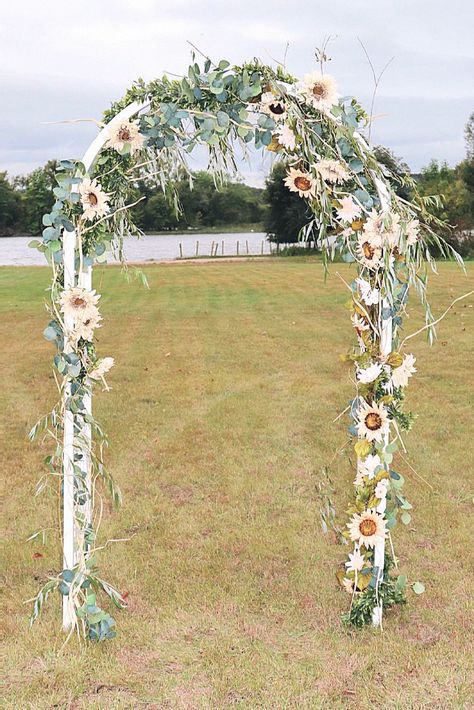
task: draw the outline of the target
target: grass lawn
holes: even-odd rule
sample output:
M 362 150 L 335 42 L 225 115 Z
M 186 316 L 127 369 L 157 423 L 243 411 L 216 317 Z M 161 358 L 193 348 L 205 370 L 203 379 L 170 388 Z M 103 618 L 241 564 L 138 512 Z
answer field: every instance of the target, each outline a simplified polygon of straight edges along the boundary
M 305 259 L 145 267 L 151 290 L 124 281 L 116 267 L 96 271 L 95 286 L 102 294 L 103 328 L 98 332 L 100 353 L 117 358 L 109 380 L 113 391 L 96 396 L 95 411 L 111 438 L 107 461 L 124 493 L 124 509 L 114 513 L 106 503 L 101 538 L 132 538 L 110 546 L 98 557 L 103 576 L 128 594 L 129 610 L 116 614 L 120 633 L 115 641 L 85 648 L 75 639 L 61 651 L 60 600 L 52 597 L 39 624 L 28 630 L 29 607 L 22 604 L 61 563 L 57 535 L 58 501 L 56 495 L 32 496 L 50 445 L 28 444 L 27 429 L 54 403 L 55 391 L 50 366 L 52 348 L 40 335 L 47 321 L 41 300 L 50 275 L 46 268 L 0 268 L 2 358 L 0 408 L 5 496 L 4 515 L 3 638 L 5 649 L 4 708 L 268 709 L 367 708 L 473 708 L 473 571 L 474 298 L 459 303 L 439 326 L 439 340 L 430 350 L 423 335 L 410 342 L 419 368 L 408 389 L 408 404 L 419 416 L 407 440 L 410 463 L 433 487 L 426 485 L 400 460 L 397 467 L 407 478 L 406 493 L 414 505 L 412 526 L 394 531 L 403 573 L 426 584 L 426 593 L 386 615 L 383 632 L 348 630 L 341 626 L 340 613 L 348 607 L 349 596 L 338 588 L 334 574 L 346 551 L 321 533 L 317 484 L 322 466 L 331 463 L 336 508 L 342 525 L 354 474 L 346 452 L 334 455 L 346 442 L 345 422 L 332 423 L 352 395 L 349 367 L 338 358 L 353 343 L 344 288 L 335 271 L 350 279 L 350 267 L 337 263 L 325 285 L 320 264 Z M 439 315 L 454 298 L 474 288 L 472 265 L 466 278 L 453 264 L 443 265 L 430 282 L 434 311 Z M 45 545 L 24 540 L 43 524 L 50 528 Z M 410 333 L 421 324 L 421 312 L 415 303 L 405 332 Z

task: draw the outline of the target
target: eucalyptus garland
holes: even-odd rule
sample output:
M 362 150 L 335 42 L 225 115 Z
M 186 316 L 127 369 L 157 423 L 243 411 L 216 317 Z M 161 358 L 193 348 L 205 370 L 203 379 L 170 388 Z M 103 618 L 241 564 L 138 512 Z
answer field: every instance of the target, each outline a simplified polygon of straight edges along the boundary
M 121 494 L 104 463 L 105 434 L 84 403 L 98 384 L 107 388 L 106 375 L 114 363 L 112 356 L 99 356 L 94 345 L 94 333 L 101 325 L 100 296 L 81 285 L 80 274 L 96 263 L 104 262 L 110 249 L 122 258 L 123 236 L 140 233 L 132 219 L 140 179 L 154 183 L 180 208 L 174 184 L 185 174 L 193 182 L 186 158 L 198 144 L 208 146 L 210 170 L 218 187 L 236 167 L 235 147 L 246 153 L 248 145 L 272 152 L 287 165 L 286 186 L 308 202 L 312 217 L 301 233 L 301 239 L 317 239 L 322 246 L 325 264 L 337 254 L 357 266 L 357 276 L 349 285 L 352 324 L 358 345 L 348 354 L 355 367 L 356 394 L 350 405 L 350 431 L 359 463 L 345 534 L 354 547 L 338 578 L 352 599 L 346 619 L 357 626 L 369 622 L 374 608 L 382 600 L 386 606 L 404 601 L 403 579 L 390 576 L 394 553 L 388 554 L 381 579 L 373 561 L 376 543 L 389 537 L 398 517 L 408 525 L 411 506 L 403 495 L 403 477 L 391 467 L 401 434 L 412 425 L 413 416 L 403 410 L 406 386 L 416 369 L 413 355 L 404 351 L 400 333 L 410 287 L 416 288 L 425 307 L 427 324 L 432 320 L 426 297 L 427 267 L 433 266 L 428 244 L 433 243 L 444 253 L 446 248 L 433 232 L 434 221 L 409 177 L 398 178 L 381 165 L 362 136 L 369 117 L 353 96 L 339 96 L 334 79 L 321 71 L 310 73 L 299 82 L 280 67 L 275 69 L 256 60 L 235 67 L 225 60 L 200 66 L 194 58 L 186 76 L 176 80 L 165 77 L 146 83 L 140 79 L 103 116 L 108 142 L 88 174 L 79 160 L 60 161 L 53 209 L 43 217 L 43 239 L 31 244 L 44 253 L 52 269 L 49 306 L 50 320 L 43 334 L 55 347 L 54 372 L 60 394 L 58 405 L 35 426 L 31 436 L 43 432 L 53 437 L 54 451 L 44 462 L 58 481 L 63 474 L 63 433 L 65 413 L 72 413 L 75 422 L 74 465 L 77 564 L 49 580 L 36 596 L 32 620 L 36 619 L 47 596 L 55 589 L 68 598 L 86 637 L 99 641 L 115 636 L 115 620 L 98 605 L 97 596 L 102 591 L 120 608 L 125 602 L 118 591 L 99 576 L 96 561 L 98 519 L 89 514 L 99 481 L 104 484 L 118 506 Z M 64 288 L 63 241 L 66 233 L 76 232 L 76 280 L 72 288 Z M 85 472 L 92 477 L 92 489 L 85 483 L 83 431 L 91 429 L 93 443 Z M 387 355 L 381 347 L 383 324 L 389 318 L 393 326 L 393 348 Z M 122 121 L 114 118 L 133 101 L 147 106 L 134 119 Z M 394 186 L 397 179 L 408 183 L 415 198 L 411 204 L 397 196 Z M 39 491 L 49 479 L 41 479 Z

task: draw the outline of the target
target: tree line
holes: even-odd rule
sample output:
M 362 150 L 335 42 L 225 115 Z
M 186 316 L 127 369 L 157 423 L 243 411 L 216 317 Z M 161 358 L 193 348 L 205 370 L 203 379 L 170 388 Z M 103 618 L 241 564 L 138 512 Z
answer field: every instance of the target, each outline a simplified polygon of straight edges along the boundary
M 251 187 L 241 182 L 227 182 L 217 191 L 211 174 L 203 171 L 194 173 L 191 187 L 189 179 L 184 177 L 175 185 L 180 207 L 178 214 L 172 201 L 161 190 L 149 181 L 141 181 L 134 186 L 132 200 L 145 198 L 133 208 L 134 221 L 140 229 L 146 232 L 222 227 L 233 225 L 255 225 L 261 228 L 268 208 L 263 189 Z M 37 168 L 27 175 L 9 179 L 7 173 L 0 171 L 0 236 L 23 234 L 36 236 L 42 232 L 42 215 L 49 211 L 54 201 L 52 191 L 56 184 L 54 177 L 57 161 L 50 161 L 43 167 Z
M 171 201 L 155 186 L 148 181 L 137 183 L 134 188 L 134 199 L 145 197 L 133 210 L 135 222 L 145 232 L 233 227 L 263 229 L 272 241 L 285 244 L 298 242 L 300 228 L 311 218 L 305 202 L 282 184 L 286 168 L 283 163 L 277 161 L 267 179 L 265 189 L 254 188 L 239 182 L 229 181 L 217 191 L 211 174 L 203 171 L 194 174 L 192 190 L 188 179 L 184 177 L 175 185 L 181 210 L 177 214 Z M 442 195 L 436 215 L 451 225 L 452 230 L 443 234 L 464 257 L 474 250 L 474 112 L 468 122 L 465 133 L 467 153 L 466 158 L 454 167 L 432 160 L 415 178 L 421 195 Z M 49 161 L 45 166 L 34 170 L 27 175 L 9 178 L 6 172 L 0 172 L 0 237 L 19 234 L 38 235 L 42 229 L 42 215 L 49 211 L 54 200 L 52 190 L 55 185 L 56 161 Z M 409 167 L 386 148 L 377 147 L 377 158 L 396 175 L 409 172 Z M 403 198 L 410 199 L 409 189 L 396 183 L 395 188 Z

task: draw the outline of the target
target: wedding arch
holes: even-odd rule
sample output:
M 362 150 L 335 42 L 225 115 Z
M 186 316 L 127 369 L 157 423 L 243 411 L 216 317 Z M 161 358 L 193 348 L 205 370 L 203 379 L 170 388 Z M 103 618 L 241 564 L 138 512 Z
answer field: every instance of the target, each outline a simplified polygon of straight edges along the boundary
M 354 280 L 346 285 L 350 294 L 351 320 L 357 343 L 348 356 L 355 368 L 355 394 L 349 406 L 349 429 L 358 461 L 345 538 L 352 548 L 337 577 L 351 597 L 344 619 L 357 626 L 382 623 L 382 609 L 405 601 L 406 577 L 390 573 L 396 562 L 391 535 L 398 518 L 408 525 L 411 506 L 403 494 L 403 476 L 392 468 L 393 454 L 402 442 L 400 432 L 411 427 L 412 415 L 403 411 L 406 386 L 415 370 L 415 358 L 404 349 L 399 334 L 410 288 L 414 287 L 424 303 L 428 328 L 432 319 L 426 296 L 426 274 L 433 261 L 428 247 L 431 242 L 445 253 L 445 246 L 432 229 L 437 225 L 409 176 L 394 176 L 379 162 L 362 132 L 370 119 L 354 97 L 339 97 L 334 79 L 321 68 L 298 81 L 281 67 L 274 69 L 255 60 L 237 67 L 224 60 L 215 65 L 208 58 L 201 67 L 194 58 L 187 75 L 180 79 L 161 78 L 147 83 L 140 79 L 106 112 L 98 134 L 81 160 L 66 160 L 59 162 L 53 209 L 43 217 L 43 239 L 31 244 L 44 253 L 53 271 L 48 307 L 51 319 L 43 334 L 56 348 L 53 366 L 60 397 L 57 405 L 32 429 L 31 438 L 42 432 L 54 439 L 54 450 L 45 462 L 50 472 L 61 480 L 63 569 L 56 577 L 51 577 L 34 598 L 32 621 L 37 618 L 47 597 L 54 589 L 62 593 L 64 630 L 81 629 L 87 638 L 97 641 L 115 637 L 115 620 L 99 606 L 97 595 L 103 591 L 118 608 L 126 604 L 118 591 L 99 576 L 96 559 L 98 516 L 94 508 L 96 486 L 101 480 L 118 506 L 121 494 L 103 461 L 106 436 L 92 412 L 92 392 L 97 383 L 107 386 L 105 376 L 114 363 L 113 357 L 99 357 L 94 344 L 95 331 L 101 324 L 98 295 L 92 287 L 92 265 L 105 261 L 108 249 L 122 257 L 123 236 L 140 233 L 133 223 L 134 187 L 139 179 L 153 179 L 179 210 L 174 184 L 184 173 L 192 180 L 186 157 L 198 145 L 208 146 L 210 170 L 218 188 L 228 173 L 236 170 L 235 146 L 245 152 L 247 144 L 272 152 L 287 165 L 286 186 L 307 202 L 312 217 L 300 233 L 303 240 L 317 237 L 322 246 L 324 264 L 337 254 L 357 268 Z M 413 203 L 400 198 L 395 189 L 397 180 L 411 185 Z M 48 477 L 46 473 L 38 487 L 43 488 Z

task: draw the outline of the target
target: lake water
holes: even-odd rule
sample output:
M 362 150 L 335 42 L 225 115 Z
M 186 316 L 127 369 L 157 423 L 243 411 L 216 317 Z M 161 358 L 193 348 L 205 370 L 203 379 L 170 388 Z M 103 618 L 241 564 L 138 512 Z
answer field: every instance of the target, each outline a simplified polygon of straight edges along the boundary
M 183 257 L 191 257 L 196 255 L 196 248 L 199 256 L 210 256 L 212 247 L 218 245 L 218 255 L 247 255 L 255 255 L 263 253 L 268 255 L 271 251 L 271 245 L 266 240 L 266 234 L 258 232 L 249 233 L 217 234 L 198 234 L 192 233 L 161 235 L 147 235 L 139 239 L 131 238 L 125 238 L 125 255 L 129 262 L 137 261 L 172 260 L 180 257 L 180 243 Z M 41 253 L 34 249 L 29 248 L 28 244 L 34 237 L 0 237 L 0 265 L 14 265 L 18 266 L 29 265 L 45 265 L 46 261 Z

